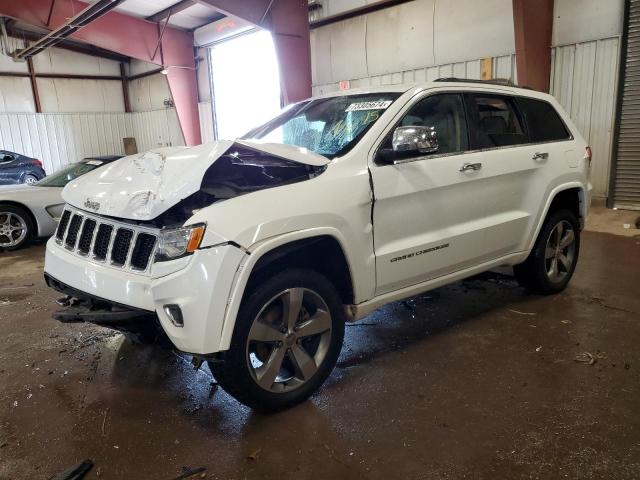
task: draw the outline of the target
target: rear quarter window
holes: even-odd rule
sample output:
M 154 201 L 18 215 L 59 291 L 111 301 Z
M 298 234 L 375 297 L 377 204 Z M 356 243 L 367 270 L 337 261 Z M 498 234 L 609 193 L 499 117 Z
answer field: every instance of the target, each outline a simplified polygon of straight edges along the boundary
M 475 123 L 474 134 L 475 138 L 474 143 L 476 148 L 482 149 L 520 145 L 528 143 L 528 136 L 526 135 L 513 98 L 508 96 L 488 94 L 471 94 L 469 104 L 471 120 Z
M 519 107 L 527 127 L 531 143 L 559 141 L 570 139 L 571 135 L 564 124 L 560 116 L 551 104 L 545 101 L 521 97 L 518 100 Z

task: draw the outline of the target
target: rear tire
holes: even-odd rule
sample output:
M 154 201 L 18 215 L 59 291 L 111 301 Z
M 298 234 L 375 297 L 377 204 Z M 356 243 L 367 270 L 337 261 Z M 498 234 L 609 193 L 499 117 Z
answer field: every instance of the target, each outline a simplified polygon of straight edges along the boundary
M 580 229 L 578 220 L 573 212 L 567 209 L 563 209 L 550 213 L 544 223 L 532 250 L 526 261 L 514 267 L 515 276 L 520 285 L 532 292 L 546 295 L 558 293 L 565 289 L 574 273 L 578 260 L 580 244 Z
M 0 205 L 0 249 L 7 250 L 14 250 L 23 247 L 32 237 L 34 230 L 34 225 L 28 212 L 22 208 L 11 205 Z
M 29 174 L 28 174 L 24 176 L 23 181 L 24 184 L 32 185 L 36 183 L 38 180 L 38 179 L 35 175 Z
M 208 363 L 210 369 L 223 389 L 243 404 L 261 412 L 271 412 L 288 408 L 305 400 L 321 386 L 334 368 L 342 346 L 344 334 L 344 308 L 339 294 L 326 277 L 312 270 L 297 269 L 285 271 L 267 279 L 245 296 L 238 314 L 230 347 L 222 361 Z

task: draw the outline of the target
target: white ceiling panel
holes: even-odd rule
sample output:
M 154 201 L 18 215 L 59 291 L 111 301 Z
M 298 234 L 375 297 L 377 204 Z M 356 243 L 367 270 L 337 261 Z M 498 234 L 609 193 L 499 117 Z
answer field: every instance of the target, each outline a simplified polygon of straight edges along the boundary
M 212 18 L 216 16 L 217 11 L 204 5 L 196 4 L 186 9 L 171 16 L 169 24 L 184 28 L 191 29 L 207 24 Z
M 169 22 L 170 25 L 185 29 L 192 29 L 203 25 L 216 16 L 217 12 L 215 9 L 201 4 L 195 4 L 179 12 L 172 15 Z M 126 0 L 114 9 L 121 13 L 136 17 L 143 18 L 151 16 L 176 4 L 180 0 Z M 86 0 L 92 3 L 98 0 Z
M 147 17 L 169 7 L 177 2 L 177 0 L 124 0 L 115 10 L 132 16 L 141 17 Z

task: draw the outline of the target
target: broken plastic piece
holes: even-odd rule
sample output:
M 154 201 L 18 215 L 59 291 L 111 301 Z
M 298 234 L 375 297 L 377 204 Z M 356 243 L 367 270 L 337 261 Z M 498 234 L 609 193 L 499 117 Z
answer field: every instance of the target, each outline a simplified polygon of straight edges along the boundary
M 85 476 L 91 469 L 94 465 L 94 461 L 87 459 L 76 465 L 67 470 L 54 478 L 56 480 L 79 480 L 85 477 Z
M 67 307 L 71 304 L 72 298 L 70 295 L 66 295 L 65 297 L 62 297 L 56 300 L 56 303 L 61 306 L 66 307 Z
M 192 357 L 191 364 L 193 365 L 194 369 L 195 370 L 199 370 L 203 362 L 203 359 L 199 357 L 194 357 L 196 356 Z

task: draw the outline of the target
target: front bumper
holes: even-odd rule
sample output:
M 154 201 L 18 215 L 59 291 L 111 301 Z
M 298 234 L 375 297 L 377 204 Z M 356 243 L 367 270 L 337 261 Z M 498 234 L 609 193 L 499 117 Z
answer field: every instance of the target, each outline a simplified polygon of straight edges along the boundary
M 241 249 L 229 244 L 201 249 L 188 258 L 165 263 L 175 263 L 176 271 L 172 268 L 162 269 L 170 273 L 156 277 L 135 273 L 93 262 L 86 258 L 73 255 L 57 244 L 54 237 L 48 241 L 45 262 L 45 274 L 70 287 L 93 297 L 156 314 L 162 328 L 176 348 L 185 352 L 197 354 L 208 354 L 220 351 L 220 340 L 228 299 L 236 272 L 246 253 Z M 175 326 L 164 311 L 164 305 L 179 305 L 184 321 L 184 326 Z
M 93 323 L 119 331 L 141 343 L 157 345 L 162 347 L 173 346 L 161 327 L 156 314 L 145 310 L 141 310 L 111 302 L 104 299 L 92 296 L 68 286 L 51 276 L 45 273 L 45 282 L 51 288 L 65 295 L 67 301 L 63 310 L 58 311 L 53 314 L 54 319 L 64 323 L 73 323 L 86 322 Z

